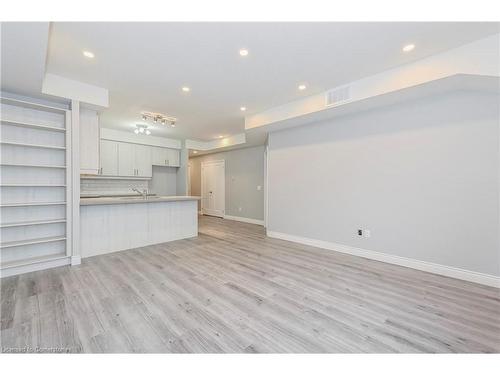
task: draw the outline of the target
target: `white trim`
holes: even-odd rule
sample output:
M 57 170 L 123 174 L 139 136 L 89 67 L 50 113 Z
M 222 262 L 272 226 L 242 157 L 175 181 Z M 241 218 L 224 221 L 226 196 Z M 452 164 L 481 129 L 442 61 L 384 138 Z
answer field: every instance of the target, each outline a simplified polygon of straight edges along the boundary
M 235 135 L 220 139 L 209 141 L 201 141 L 189 139 L 186 139 L 186 148 L 189 149 L 203 151 L 208 151 L 221 149 L 229 147 L 246 143 L 246 133 L 241 133 Z
M 31 272 L 43 270 L 70 264 L 70 257 L 62 257 L 55 259 L 37 262 L 15 266 L 3 269 L 0 272 L 0 277 L 2 278 Z
M 267 234 L 268 237 L 280 239 L 302 244 L 335 251 L 374 260 L 419 270 L 432 273 L 457 279 L 473 282 L 493 287 L 500 288 L 500 277 L 448 266 L 419 260 L 392 255 L 378 252 L 325 241 L 296 236 L 278 232 L 268 231 Z
M 79 255 L 74 255 L 76 256 L 71 256 L 70 261 L 71 266 L 73 266 L 80 265 L 81 263 L 81 256 Z
M 264 223 L 264 220 L 253 219 L 244 217 L 234 216 L 228 215 L 224 215 L 224 219 L 231 220 L 248 223 L 253 224 L 262 225 L 263 227 Z

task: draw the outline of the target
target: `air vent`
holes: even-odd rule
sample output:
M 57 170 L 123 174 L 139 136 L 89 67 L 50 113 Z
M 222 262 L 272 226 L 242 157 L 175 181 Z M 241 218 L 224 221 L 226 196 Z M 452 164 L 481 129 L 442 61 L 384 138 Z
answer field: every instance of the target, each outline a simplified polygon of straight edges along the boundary
M 326 92 L 326 106 L 336 106 L 344 103 L 349 101 L 350 99 L 350 87 L 348 86 L 344 86 L 342 87 L 336 88 Z

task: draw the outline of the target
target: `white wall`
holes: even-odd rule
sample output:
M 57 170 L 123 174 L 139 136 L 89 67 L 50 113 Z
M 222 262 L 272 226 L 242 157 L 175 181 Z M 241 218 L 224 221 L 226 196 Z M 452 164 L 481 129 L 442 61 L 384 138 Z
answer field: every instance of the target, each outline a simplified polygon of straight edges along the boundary
M 444 96 L 434 97 L 336 119 L 335 123 L 323 123 L 271 133 L 269 137 L 269 192 L 269 216 L 268 231 L 335 243 L 496 276 L 500 276 L 499 240 L 499 97 L 495 95 L 467 92 L 456 92 Z M 357 228 L 372 230 L 370 238 L 357 237 Z

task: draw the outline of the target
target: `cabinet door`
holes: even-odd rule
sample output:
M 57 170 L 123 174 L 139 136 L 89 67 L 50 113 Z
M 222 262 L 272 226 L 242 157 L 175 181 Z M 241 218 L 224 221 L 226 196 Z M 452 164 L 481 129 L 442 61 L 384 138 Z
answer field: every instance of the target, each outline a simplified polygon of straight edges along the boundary
M 154 165 L 163 166 L 167 165 L 168 154 L 168 150 L 166 148 L 160 147 L 151 147 L 152 157 L 152 164 Z
M 118 175 L 118 142 L 106 140 L 100 140 L 100 174 L 114 176 Z
M 178 167 L 180 166 L 180 154 L 179 150 L 173 149 L 167 149 L 168 151 L 168 164 L 169 166 Z
M 137 145 L 133 145 L 135 153 L 135 162 L 136 176 L 145 177 L 152 177 L 151 146 Z
M 99 125 L 97 112 L 85 109 L 80 110 L 80 128 L 79 126 L 80 135 L 79 139 L 80 143 L 80 173 L 85 174 L 98 174 L 100 166 L 99 151 Z
M 118 172 L 119 176 L 136 176 L 135 159 L 135 145 L 128 143 L 118 142 Z

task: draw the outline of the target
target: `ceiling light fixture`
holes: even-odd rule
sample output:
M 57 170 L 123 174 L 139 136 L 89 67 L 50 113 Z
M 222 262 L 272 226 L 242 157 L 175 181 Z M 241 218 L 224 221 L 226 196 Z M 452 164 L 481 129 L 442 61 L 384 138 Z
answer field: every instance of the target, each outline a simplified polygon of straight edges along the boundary
M 240 108 L 241 111 L 246 111 L 246 107 L 243 106 L 241 107 Z
M 150 135 L 151 133 L 151 131 L 149 130 L 147 125 L 141 124 L 136 124 L 136 128 L 134 129 L 134 133 L 137 134 L 141 134 Z
M 402 49 L 404 52 L 408 52 L 412 51 L 415 47 L 415 45 L 413 44 L 407 44 L 409 45 L 405 45 Z
M 143 121 L 148 121 L 148 120 L 152 121 L 157 124 L 158 122 L 166 126 L 170 125 L 174 127 L 177 120 L 177 118 L 159 113 L 146 112 L 142 112 L 141 114 Z
M 239 52 L 240 56 L 247 56 L 249 53 L 250 52 L 246 49 L 240 49 Z
M 199 152 L 195 150 L 194 149 L 193 154 L 197 154 Z
M 83 53 L 84 56 L 88 58 L 93 59 L 95 57 L 94 53 L 90 52 L 92 51 L 84 50 Z
M 190 88 L 186 86 L 184 86 L 183 88 L 182 86 L 182 91 L 185 92 L 190 92 Z
M 306 85 L 304 84 L 300 84 L 298 87 L 299 91 L 300 89 L 301 91 L 306 89 Z
M 216 138 L 222 139 L 223 137 L 224 136 L 220 135 Z

